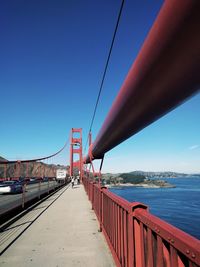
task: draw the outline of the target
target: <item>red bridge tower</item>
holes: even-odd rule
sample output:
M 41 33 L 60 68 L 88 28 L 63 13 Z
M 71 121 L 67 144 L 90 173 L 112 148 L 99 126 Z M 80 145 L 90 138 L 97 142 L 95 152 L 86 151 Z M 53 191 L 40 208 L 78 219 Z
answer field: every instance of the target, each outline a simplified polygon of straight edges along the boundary
M 70 176 L 73 176 L 74 174 L 74 169 L 77 168 L 79 172 L 80 180 L 82 180 L 82 128 L 72 128 L 71 131 L 70 152 Z M 75 159 L 75 154 L 78 154 L 78 159 Z

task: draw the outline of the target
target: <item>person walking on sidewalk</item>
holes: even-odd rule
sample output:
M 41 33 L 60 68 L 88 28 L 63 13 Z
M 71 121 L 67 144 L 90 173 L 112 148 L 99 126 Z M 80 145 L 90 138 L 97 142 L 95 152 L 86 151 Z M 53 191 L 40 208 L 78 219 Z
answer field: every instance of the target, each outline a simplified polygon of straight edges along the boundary
M 72 188 L 74 187 L 74 180 L 75 182 L 73 175 L 71 180 Z

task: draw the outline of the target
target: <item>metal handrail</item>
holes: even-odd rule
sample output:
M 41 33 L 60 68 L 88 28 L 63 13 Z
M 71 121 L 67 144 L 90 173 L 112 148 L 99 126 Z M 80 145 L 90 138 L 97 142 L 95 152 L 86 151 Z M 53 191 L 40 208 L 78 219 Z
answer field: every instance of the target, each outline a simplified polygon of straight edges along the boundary
M 85 177 L 83 177 L 83 184 L 91 202 L 100 224 L 100 230 L 102 230 L 105 236 L 117 266 L 124 267 L 144 267 L 148 266 L 165 267 L 163 266 L 173 267 L 200 266 L 200 241 L 186 233 L 153 215 L 148 211 L 148 207 L 142 203 L 134 202 L 129 202 L 114 194 L 104 187 L 103 188 L 91 181 Z

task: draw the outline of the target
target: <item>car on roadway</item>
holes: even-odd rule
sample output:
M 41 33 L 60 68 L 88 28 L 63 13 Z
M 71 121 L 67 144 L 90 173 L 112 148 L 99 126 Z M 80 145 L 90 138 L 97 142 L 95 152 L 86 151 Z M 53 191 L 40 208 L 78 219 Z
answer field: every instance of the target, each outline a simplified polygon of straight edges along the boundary
M 21 183 L 18 181 L 5 181 L 1 183 L 0 184 L 0 193 L 22 193 L 23 191 L 23 187 L 22 183 Z

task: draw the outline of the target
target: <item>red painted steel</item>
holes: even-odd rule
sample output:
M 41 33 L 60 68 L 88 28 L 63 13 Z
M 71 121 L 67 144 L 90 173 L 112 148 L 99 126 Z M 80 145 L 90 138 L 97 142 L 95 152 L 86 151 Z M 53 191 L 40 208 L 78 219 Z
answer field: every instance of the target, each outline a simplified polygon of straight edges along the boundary
M 164 267 L 163 257 L 164 259 L 163 252 L 163 246 L 162 239 L 158 234 L 157 239 L 157 247 L 158 247 L 156 255 L 157 261 L 157 265 L 161 267 Z
M 77 167 L 79 171 L 80 179 L 82 179 L 82 169 L 83 171 L 82 163 L 83 165 L 82 158 L 82 128 L 72 128 L 71 130 L 71 134 L 70 151 L 70 176 L 73 176 L 74 168 L 75 167 Z M 78 154 L 79 158 L 79 160 L 75 162 L 74 161 L 74 155 L 77 154 Z M 78 138 L 77 136 L 78 134 Z
M 100 224 L 100 228 L 103 232 L 105 236 L 117 266 L 124 267 L 147 267 L 145 266 L 156 267 L 173 267 L 200 266 L 200 241 L 153 215 L 149 212 L 147 206 L 141 203 L 135 202 L 131 203 L 120 197 L 112 193 L 104 187 L 103 188 L 91 181 L 85 177 L 83 177 L 83 183 L 86 191 L 91 202 Z
M 154 216 L 146 211 L 139 209 L 134 212 L 134 216 L 138 219 L 147 227 L 167 241 L 168 244 L 170 249 L 169 253 L 170 253 L 171 256 L 171 248 L 172 246 L 175 250 L 176 248 L 176 252 L 181 251 L 183 255 L 193 262 L 199 266 L 200 266 L 200 241 L 194 238 L 182 231 L 168 224 L 155 216 Z
M 109 113 L 102 126 L 96 139 L 93 144 L 91 153 L 95 159 L 102 158 L 105 153 L 162 116 L 178 105 L 199 90 L 200 80 L 199 70 L 200 68 L 200 7 L 200 1 L 190 0 L 179 1 L 177 0 L 165 1 L 154 24 L 147 37 L 143 45 L 122 86 L 120 91 L 113 104 Z M 90 162 L 89 154 L 85 161 Z

